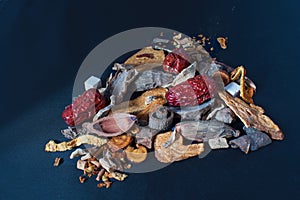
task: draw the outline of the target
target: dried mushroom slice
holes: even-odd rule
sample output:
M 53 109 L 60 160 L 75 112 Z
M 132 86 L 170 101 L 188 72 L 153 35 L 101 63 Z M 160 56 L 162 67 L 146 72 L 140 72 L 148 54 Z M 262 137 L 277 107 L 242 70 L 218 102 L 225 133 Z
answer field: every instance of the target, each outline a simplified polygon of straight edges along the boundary
M 129 160 L 134 163 L 140 163 L 144 161 L 147 157 L 147 151 L 146 147 L 145 147 L 141 145 L 136 145 L 137 148 L 135 149 L 134 147 L 128 146 L 125 150 L 126 155 L 128 160 Z
M 146 47 L 141 50 L 126 60 L 125 63 L 127 65 L 133 65 L 135 66 L 147 63 L 160 63 L 162 64 L 165 58 L 165 55 L 163 50 L 155 50 L 151 47 Z
M 123 135 L 113 137 L 109 140 L 107 144 L 110 150 L 114 152 L 119 150 L 120 149 L 127 147 L 132 141 L 133 139 L 131 135 L 127 134 L 123 134 Z

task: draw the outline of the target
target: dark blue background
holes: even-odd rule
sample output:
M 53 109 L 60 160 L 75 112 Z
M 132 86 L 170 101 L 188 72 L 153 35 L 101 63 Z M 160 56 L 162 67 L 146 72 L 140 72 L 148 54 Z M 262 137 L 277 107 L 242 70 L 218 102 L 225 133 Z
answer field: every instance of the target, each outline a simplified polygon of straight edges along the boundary
M 50 1 L 30 0 L 0 0 L 0 86 L 1 90 L 0 121 L 0 199 L 170 199 L 196 198 L 201 199 L 299 199 L 300 192 L 299 159 L 300 146 L 299 121 L 299 49 L 300 23 L 299 4 L 296 0 L 248 1 L 237 0 L 183 1 L 178 2 L 150 1 L 140 1 L 132 3 L 107 1 L 72 1 L 54 0 Z M 280 126 L 286 135 L 285 141 L 275 142 L 271 145 L 247 156 L 238 150 L 223 150 L 211 152 L 205 159 L 192 158 L 186 161 L 175 163 L 158 171 L 142 174 L 132 174 L 124 183 L 116 183 L 108 190 L 96 188 L 96 181 L 90 179 L 83 185 L 77 180 L 81 172 L 75 169 L 75 161 L 68 160 L 69 152 L 61 154 L 43 152 L 44 144 L 50 139 L 62 139 L 59 132 L 65 125 L 60 116 L 64 106 L 71 102 L 72 85 L 79 67 L 84 58 L 98 43 L 115 34 L 125 30 L 145 26 L 164 27 L 177 30 L 189 35 L 201 33 L 213 37 L 224 35 L 229 37 L 229 49 L 218 53 L 217 58 L 222 61 L 233 66 L 242 64 L 246 66 L 248 75 L 254 80 L 258 88 L 255 99 Z M 66 160 L 58 169 L 52 166 L 54 158 L 61 155 Z

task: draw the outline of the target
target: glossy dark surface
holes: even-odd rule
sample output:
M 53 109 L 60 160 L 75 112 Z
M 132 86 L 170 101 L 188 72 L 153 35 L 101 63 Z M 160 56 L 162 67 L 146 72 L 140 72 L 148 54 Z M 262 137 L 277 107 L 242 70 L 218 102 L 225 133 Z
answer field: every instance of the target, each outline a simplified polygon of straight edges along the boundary
M 78 1 L 1 0 L 0 5 L 0 84 L 1 88 L 0 121 L 0 199 L 170 199 L 291 199 L 298 199 L 300 194 L 299 154 L 300 150 L 299 117 L 299 76 L 300 68 L 299 53 L 300 15 L 298 9 L 300 4 L 293 0 L 251 1 L 227 0 L 196 1 L 192 2 L 185 1 L 177 2 L 149 1 L 145 7 L 141 1 L 130 4 L 124 2 Z M 177 30 L 191 36 L 200 33 L 215 38 L 220 35 L 229 37 L 228 49 L 217 53 L 218 60 L 233 66 L 242 64 L 246 67 L 248 75 L 257 85 L 255 102 L 265 108 L 267 114 L 279 124 L 286 136 L 283 142 L 274 142 L 269 146 L 245 156 L 241 151 L 231 149 L 211 152 L 208 156 L 202 159 L 194 158 L 173 164 L 163 169 L 151 173 L 133 174 L 123 183 L 116 182 L 109 190 L 97 189 L 95 180 L 91 179 L 82 185 L 77 178 L 82 173 L 74 168 L 77 161 L 68 159 L 70 153 L 47 153 L 43 151 L 45 143 L 50 139 L 63 139 L 59 132 L 65 125 L 61 117 L 64 107 L 71 102 L 72 85 L 79 67 L 84 58 L 98 43 L 115 34 L 125 30 L 145 26 L 164 27 Z M 56 169 L 52 165 L 56 156 L 62 156 L 66 161 Z

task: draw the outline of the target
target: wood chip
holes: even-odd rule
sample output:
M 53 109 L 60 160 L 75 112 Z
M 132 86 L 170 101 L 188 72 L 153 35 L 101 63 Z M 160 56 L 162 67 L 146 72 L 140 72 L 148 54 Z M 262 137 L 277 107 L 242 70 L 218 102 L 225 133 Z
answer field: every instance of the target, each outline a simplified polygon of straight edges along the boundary
M 268 116 L 264 115 L 264 110 L 260 107 L 253 104 L 248 104 L 242 100 L 236 97 L 232 97 L 231 95 L 224 91 L 222 91 L 218 93 L 221 98 L 232 111 L 237 115 L 247 128 L 255 127 L 258 130 L 268 133 L 271 138 L 275 140 L 283 140 L 284 136 L 281 130 L 280 129 Z
M 52 164 L 56 167 L 60 165 L 62 163 L 63 159 L 59 157 L 57 157 L 56 159 L 55 157 L 54 164 Z

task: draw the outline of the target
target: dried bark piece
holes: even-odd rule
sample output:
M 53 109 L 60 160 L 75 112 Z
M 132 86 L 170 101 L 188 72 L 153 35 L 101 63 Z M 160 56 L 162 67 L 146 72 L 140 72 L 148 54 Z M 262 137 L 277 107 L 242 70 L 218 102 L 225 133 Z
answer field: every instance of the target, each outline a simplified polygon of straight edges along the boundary
M 168 107 L 168 109 L 174 112 L 179 115 L 180 115 L 182 120 L 197 120 L 201 119 L 204 114 L 205 114 L 211 109 L 215 102 L 215 99 L 211 99 L 211 100 L 205 102 L 199 105 L 195 106 L 190 106 L 180 107 L 176 106 L 172 107 Z
M 229 124 L 231 124 L 234 120 L 234 115 L 232 111 L 228 108 L 224 108 L 220 110 L 216 113 L 216 114 L 214 118 L 219 121 Z
M 225 124 L 221 122 L 214 120 L 203 121 L 199 120 L 201 121 L 187 121 L 176 124 L 176 131 L 181 133 L 185 138 L 193 141 L 206 142 L 211 139 L 222 137 L 229 138 L 233 136 L 235 137 L 239 136 L 240 132 Z
M 230 141 L 229 144 L 230 144 L 232 148 L 239 148 L 246 154 L 248 154 L 250 150 L 251 140 L 249 136 L 245 135 L 243 136 L 242 136 L 236 139 Z
M 155 101 L 155 100 L 159 99 L 163 102 L 166 103 L 165 95 L 167 91 L 167 89 L 165 88 L 156 88 L 145 92 L 140 96 L 133 100 L 127 101 L 113 107 L 112 110 L 113 113 L 117 112 L 118 113 L 133 113 L 142 111 L 145 109 L 147 109 L 148 105 Z
M 255 151 L 265 146 L 269 145 L 272 141 L 269 137 L 269 136 L 262 132 L 261 132 L 254 128 L 250 128 L 244 127 L 243 128 L 247 135 L 245 135 L 241 137 L 234 140 L 230 141 L 230 143 L 233 148 L 237 148 L 238 147 L 244 152 L 247 154 L 251 149 L 251 151 Z
M 277 140 L 283 140 L 284 136 L 280 129 L 268 116 L 264 115 L 264 110 L 260 107 L 253 104 L 249 105 L 239 98 L 233 97 L 225 91 L 222 91 L 218 93 L 221 98 L 226 104 L 240 119 L 244 124 L 247 128 L 253 127 L 257 129 L 258 130 L 268 133 L 271 138 Z
M 149 149 L 151 149 L 152 145 L 153 138 L 158 132 L 157 130 L 151 129 L 147 127 L 140 127 L 140 131 L 137 133 L 135 137 L 136 137 L 136 143 L 139 144 L 146 146 Z
M 134 65 L 134 66 L 143 64 L 148 63 L 163 63 L 165 56 L 164 51 L 160 50 L 155 50 L 151 47 L 146 47 L 141 50 L 126 60 L 125 63 L 127 65 Z
M 262 132 L 257 130 L 258 129 L 252 128 L 248 128 L 244 126 L 243 129 L 246 133 L 251 139 L 251 151 L 253 151 L 258 150 L 258 149 L 268 145 L 272 143 L 272 141 L 269 136 Z
M 169 129 L 173 121 L 174 114 L 175 113 L 168 111 L 166 107 L 160 106 L 160 107 L 156 109 L 156 111 L 149 114 L 149 126 L 150 128 L 162 131 Z
M 219 149 L 228 148 L 229 146 L 227 142 L 226 138 L 219 137 L 221 138 L 216 138 L 208 140 L 208 143 L 211 149 Z
M 87 130 L 92 133 L 99 135 L 97 136 L 111 137 L 120 135 L 127 131 L 132 127 L 136 120 L 136 116 L 124 113 L 114 113 L 114 114 L 101 118 L 98 120 L 91 123 L 87 124 Z
M 177 133 L 175 141 L 167 147 L 164 147 L 163 144 L 168 141 L 172 133 L 173 132 L 167 132 L 162 134 L 157 135 L 154 144 L 155 151 L 155 155 L 158 161 L 165 163 L 171 163 L 175 161 L 178 161 L 182 160 L 201 154 L 204 150 L 204 145 L 203 143 L 187 145 L 183 145 L 183 137 Z
M 174 79 L 174 75 L 161 71 L 155 70 L 149 70 L 142 72 L 137 78 L 134 83 L 135 85 L 136 91 L 143 91 L 159 87 L 164 87 L 167 85 L 171 84 Z
M 68 142 L 56 143 L 52 140 L 49 141 L 45 146 L 45 151 L 50 152 L 64 151 L 69 150 L 75 147 L 79 146 L 83 144 L 87 144 L 99 147 L 107 143 L 108 140 L 105 138 L 100 138 L 96 136 L 90 135 L 82 135 Z
M 110 93 L 115 96 L 115 103 L 118 104 L 122 102 L 123 100 L 123 98 L 127 92 L 129 87 L 128 86 L 134 81 L 138 74 L 137 70 L 136 69 L 132 69 L 132 70 L 125 71 L 120 74 L 112 84 L 111 86 Z
M 56 167 L 57 167 L 62 163 L 63 159 L 59 157 L 55 158 L 53 166 Z

